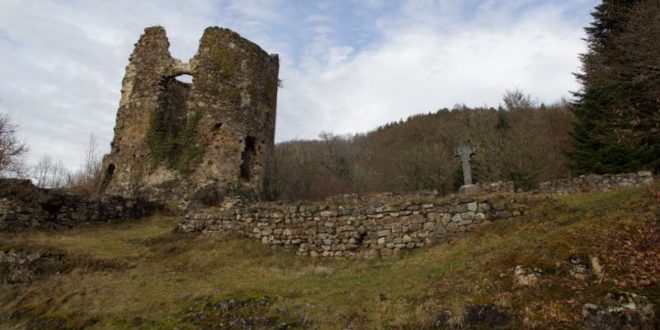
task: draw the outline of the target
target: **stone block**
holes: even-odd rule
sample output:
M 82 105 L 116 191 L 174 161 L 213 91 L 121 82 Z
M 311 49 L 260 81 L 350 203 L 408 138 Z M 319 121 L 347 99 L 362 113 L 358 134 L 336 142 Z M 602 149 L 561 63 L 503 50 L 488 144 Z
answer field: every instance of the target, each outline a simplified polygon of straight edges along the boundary
M 439 236 L 443 235 L 447 233 L 447 229 L 443 226 L 438 225 L 438 226 L 435 227 L 434 234 L 435 236 Z
M 426 231 L 433 231 L 433 230 L 435 227 L 435 223 L 433 222 L 426 222 L 425 224 L 424 222 L 423 229 Z
M 474 219 L 475 215 L 475 212 L 469 211 L 467 212 L 461 213 L 461 218 L 464 220 L 470 220 Z
M 410 216 L 411 220 L 412 223 L 417 224 L 421 224 L 425 222 L 426 222 L 426 218 L 422 215 L 418 214 L 415 214 Z
M 337 216 L 337 212 L 336 211 L 324 210 L 326 211 L 322 211 L 318 214 L 322 217 L 335 217 Z

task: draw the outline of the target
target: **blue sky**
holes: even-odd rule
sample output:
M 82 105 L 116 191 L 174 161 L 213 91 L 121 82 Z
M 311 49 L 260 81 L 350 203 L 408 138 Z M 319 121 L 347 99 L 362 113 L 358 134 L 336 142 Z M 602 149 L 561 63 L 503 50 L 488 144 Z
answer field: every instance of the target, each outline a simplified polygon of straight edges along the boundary
M 230 28 L 258 44 L 268 52 L 280 54 L 281 64 L 280 77 L 285 83 L 279 94 L 276 139 L 315 138 L 322 130 L 342 134 L 364 132 L 384 123 L 458 104 L 497 106 L 505 90 L 519 88 L 547 103 L 555 102 L 579 88 L 571 73 L 579 70 L 578 54 L 584 52 L 583 29 L 590 21 L 589 14 L 598 1 L 592 0 L 421 0 L 417 1 L 357 0 L 318 1 L 248 0 L 137 1 L 133 0 L 1 0 L 0 8 L 0 112 L 10 114 L 31 151 L 25 161 L 32 163 L 47 155 L 60 160 L 73 170 L 80 162 L 89 134 L 98 136 L 102 153 L 109 149 L 124 71 L 133 46 L 146 26 L 161 25 L 167 29 L 173 55 L 185 61 L 193 56 L 204 28 L 215 25 Z

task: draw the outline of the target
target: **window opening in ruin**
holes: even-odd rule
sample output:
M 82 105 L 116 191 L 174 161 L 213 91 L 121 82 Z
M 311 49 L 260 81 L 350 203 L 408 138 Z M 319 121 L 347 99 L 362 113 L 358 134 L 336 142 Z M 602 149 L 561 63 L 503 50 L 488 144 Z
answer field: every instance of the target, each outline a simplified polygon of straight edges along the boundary
M 248 135 L 245 139 L 245 146 L 243 151 L 241 155 L 242 162 L 240 168 L 240 175 L 241 179 L 247 181 L 251 179 L 255 153 L 256 149 L 255 148 L 255 143 L 256 139 Z
M 182 74 L 177 76 L 176 75 L 175 79 L 180 82 L 188 84 L 192 84 L 193 79 L 192 75 L 186 74 Z
M 102 191 L 106 190 L 105 189 L 112 179 L 113 174 L 115 169 L 115 165 L 111 163 L 106 170 L 103 180 L 101 184 L 100 190 Z

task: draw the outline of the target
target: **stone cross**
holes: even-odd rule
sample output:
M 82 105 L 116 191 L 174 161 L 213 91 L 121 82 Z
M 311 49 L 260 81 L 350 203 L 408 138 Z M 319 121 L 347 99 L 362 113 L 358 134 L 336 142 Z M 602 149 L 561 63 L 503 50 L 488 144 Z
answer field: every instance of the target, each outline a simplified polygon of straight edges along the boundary
M 472 146 L 469 140 L 467 142 L 455 149 L 454 155 L 461 158 L 464 180 L 464 185 L 468 186 L 473 184 L 472 179 L 471 169 L 470 162 L 470 157 L 476 153 L 476 149 Z

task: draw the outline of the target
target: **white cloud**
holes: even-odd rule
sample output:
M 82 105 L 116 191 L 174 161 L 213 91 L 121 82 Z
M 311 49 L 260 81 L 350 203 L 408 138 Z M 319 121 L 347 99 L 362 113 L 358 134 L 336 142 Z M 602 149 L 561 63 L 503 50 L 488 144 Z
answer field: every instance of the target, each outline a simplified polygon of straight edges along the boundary
M 387 36 L 382 42 L 355 55 L 335 44 L 317 50 L 313 57 L 304 59 L 302 63 L 315 63 L 298 69 L 288 68 L 283 72 L 286 85 L 280 94 L 280 123 L 278 127 L 278 141 L 296 137 L 311 138 L 323 130 L 341 134 L 363 132 L 385 123 L 403 118 L 416 113 L 432 111 L 462 102 L 470 106 L 498 106 L 505 89 L 520 88 L 546 102 L 557 101 L 577 88 L 572 72 L 577 71 L 579 66 L 577 55 L 584 50 L 581 24 L 567 24 L 562 7 L 543 6 L 524 13 L 517 19 L 512 19 L 509 12 L 490 11 L 487 6 L 482 6 L 473 21 L 445 27 L 439 30 L 427 24 L 420 24 L 415 13 L 429 11 L 429 6 L 439 6 L 453 15 L 459 9 L 447 1 L 434 2 L 428 1 L 404 9 L 412 18 L 402 18 L 382 32 Z M 492 21 L 507 22 L 494 27 Z M 438 15 L 438 22 L 442 21 L 446 15 Z

